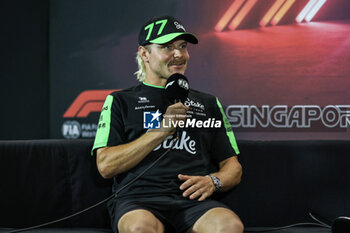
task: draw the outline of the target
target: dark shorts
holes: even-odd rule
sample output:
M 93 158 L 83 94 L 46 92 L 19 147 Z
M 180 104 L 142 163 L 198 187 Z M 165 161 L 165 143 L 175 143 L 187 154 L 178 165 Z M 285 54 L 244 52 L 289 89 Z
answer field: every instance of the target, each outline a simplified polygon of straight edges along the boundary
M 184 233 L 205 213 L 212 208 L 221 207 L 228 208 L 227 206 L 217 201 L 208 199 L 209 200 L 201 201 L 187 199 L 180 196 L 159 196 L 155 197 L 147 197 L 128 199 L 124 198 L 120 199 L 116 198 L 108 203 L 108 210 L 111 217 L 111 223 L 113 232 L 118 232 L 118 221 L 127 212 L 138 209 L 144 209 L 149 211 L 155 215 L 163 224 L 165 228 L 165 232 L 178 233 Z

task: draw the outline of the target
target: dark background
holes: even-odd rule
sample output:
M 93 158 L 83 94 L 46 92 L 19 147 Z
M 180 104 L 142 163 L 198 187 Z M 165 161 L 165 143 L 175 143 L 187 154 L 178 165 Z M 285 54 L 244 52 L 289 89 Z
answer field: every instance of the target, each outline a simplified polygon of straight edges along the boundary
M 214 6 L 213 1 L 118 1 L 96 1 L 22 0 L 12 1 L 6 0 L 1 2 L 1 17 L 2 65 L 1 74 L 2 80 L 1 91 L 3 103 L 2 107 L 0 139 L 25 139 L 58 138 L 59 129 L 62 122 L 60 118 L 69 105 L 80 92 L 89 89 L 110 89 L 123 88 L 137 83 L 131 74 L 136 68 L 133 58 L 137 48 L 136 39 L 140 23 L 151 16 L 162 14 L 171 14 L 181 19 L 185 25 L 202 38 L 202 47 L 191 49 L 193 65 L 188 71 L 189 76 L 200 76 L 191 82 L 195 88 L 220 95 L 224 105 L 235 104 L 277 104 L 272 101 L 281 94 L 275 90 L 280 90 L 283 83 L 268 91 L 269 95 L 263 98 L 252 91 L 238 92 L 236 86 L 224 87 L 227 83 L 217 79 L 201 79 L 201 67 L 207 67 L 203 72 L 211 72 L 209 76 L 214 77 L 231 73 L 226 68 L 233 64 L 227 63 L 221 70 L 222 60 L 215 63 L 217 56 L 226 61 L 240 57 L 235 60 L 235 74 L 238 78 L 243 77 L 250 90 L 259 89 L 259 77 L 239 72 L 242 64 L 247 64 L 245 57 L 254 60 L 249 54 L 240 54 L 240 47 L 227 48 L 225 43 L 234 41 L 240 46 L 245 41 L 252 43 L 254 51 L 259 48 L 254 40 L 261 30 L 246 30 L 256 26 L 251 17 L 243 23 L 239 31 L 229 32 L 237 36 L 227 40 L 227 32 L 219 35 L 212 31 L 218 19 L 226 10 L 233 0 L 217 1 Z M 347 25 L 350 18 L 350 1 L 346 0 L 328 1 L 312 21 L 333 23 L 342 20 L 340 25 Z M 299 99 L 287 98 L 281 104 L 349 104 L 346 89 L 348 82 L 342 79 L 333 90 L 343 87 L 331 103 L 308 101 L 309 96 L 289 90 L 290 92 L 305 97 Z M 315 35 L 306 47 L 312 48 L 316 42 L 323 41 L 327 32 L 323 31 L 320 35 Z M 211 50 L 205 51 L 213 44 L 222 43 L 218 54 L 211 54 Z M 345 57 L 343 63 L 331 69 L 347 71 L 348 57 Z M 335 95 L 321 89 L 318 95 L 326 99 Z M 349 34 L 341 35 L 346 43 L 342 48 L 349 49 Z M 295 70 L 285 70 L 290 75 L 298 75 L 295 71 L 302 72 L 296 66 Z M 211 57 L 210 64 L 197 60 L 204 57 Z M 225 88 L 226 92 L 236 92 L 232 101 L 232 96 L 221 92 L 221 88 Z M 286 17 L 281 24 L 289 24 L 293 15 Z M 341 72 L 334 80 L 345 75 L 348 80 L 350 73 Z M 328 77 L 328 70 L 322 70 L 318 73 Z M 288 28 L 280 30 L 287 30 L 283 35 L 290 39 Z M 226 50 L 233 51 L 234 58 L 227 55 Z M 311 83 L 305 90 L 316 85 Z M 270 27 L 266 30 L 277 30 Z M 276 31 L 268 31 L 271 35 Z M 116 79 L 115 74 L 121 74 Z M 213 83 L 219 85 L 213 88 Z M 323 85 L 330 86 L 329 82 Z M 341 98 L 343 102 L 337 102 Z M 285 86 L 289 85 L 286 81 Z
M 1 2 L 0 12 L 1 22 L 1 53 L 2 61 L 1 78 L 2 82 L 1 87 L 1 95 L 2 102 L 0 136 L 1 139 L 28 139 L 49 138 L 49 75 L 48 71 L 49 67 L 49 53 L 48 49 L 49 39 L 48 33 L 49 29 L 49 1 L 45 0 L 6 0 Z

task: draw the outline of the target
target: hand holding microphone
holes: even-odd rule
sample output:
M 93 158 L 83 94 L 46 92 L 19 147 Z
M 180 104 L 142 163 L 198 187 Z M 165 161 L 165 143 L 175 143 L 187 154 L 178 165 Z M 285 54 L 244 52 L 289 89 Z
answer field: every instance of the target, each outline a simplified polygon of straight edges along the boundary
M 186 120 L 186 114 L 189 109 L 189 107 L 183 104 L 187 98 L 189 90 L 189 86 L 187 78 L 183 74 L 175 73 L 169 77 L 165 86 L 165 90 L 164 94 L 166 99 L 173 104 L 169 105 L 164 115 L 164 119 L 170 126 L 170 133 L 172 134 L 177 130 L 177 137 L 180 138 L 180 132 L 173 126 L 178 124 L 178 122 Z

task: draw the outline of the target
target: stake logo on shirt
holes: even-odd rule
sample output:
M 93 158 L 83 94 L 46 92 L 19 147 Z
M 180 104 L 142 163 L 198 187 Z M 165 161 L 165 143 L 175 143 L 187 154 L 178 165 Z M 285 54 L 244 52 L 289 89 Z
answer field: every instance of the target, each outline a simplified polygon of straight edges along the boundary
M 173 136 L 168 136 L 162 143 L 157 146 L 154 150 L 155 151 L 159 150 L 162 146 L 163 149 L 170 149 L 168 148 L 179 150 L 185 150 L 189 153 L 193 155 L 197 154 L 196 153 L 196 141 L 192 139 L 191 139 L 190 135 L 188 135 L 186 131 L 182 131 L 181 134 L 180 139 L 176 141 L 174 145 L 172 144 L 174 143 Z

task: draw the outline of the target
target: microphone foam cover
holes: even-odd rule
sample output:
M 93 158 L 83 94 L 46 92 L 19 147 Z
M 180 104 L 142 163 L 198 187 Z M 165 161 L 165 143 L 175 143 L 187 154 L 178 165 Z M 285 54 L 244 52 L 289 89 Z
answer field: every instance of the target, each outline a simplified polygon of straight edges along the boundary
M 187 98 L 189 90 L 189 87 L 188 80 L 184 75 L 177 73 L 175 73 L 170 76 L 167 80 L 167 82 L 165 86 L 165 92 L 164 92 L 167 99 L 172 103 L 174 103 L 180 101 L 184 103 Z

